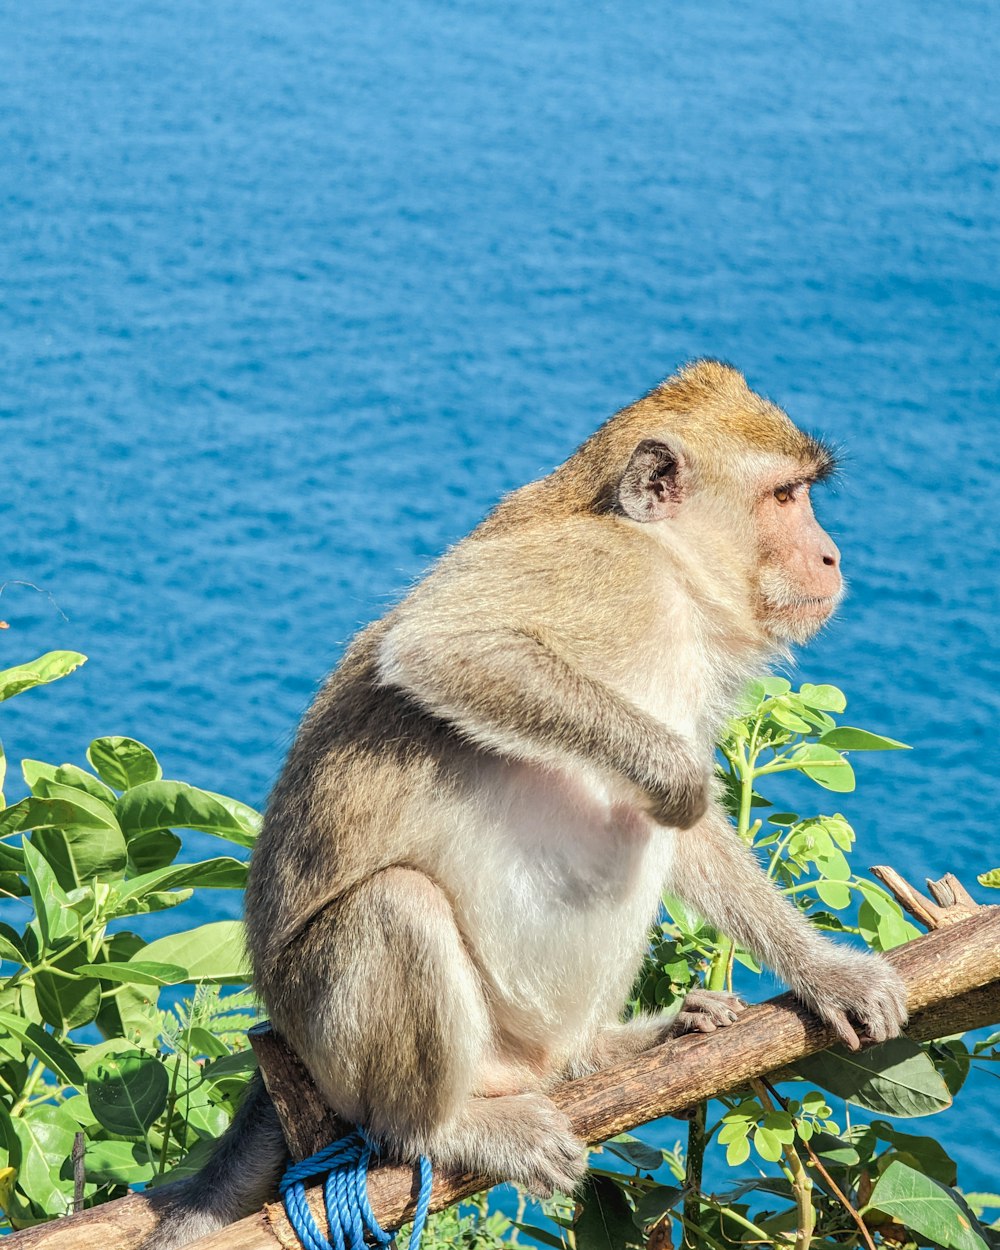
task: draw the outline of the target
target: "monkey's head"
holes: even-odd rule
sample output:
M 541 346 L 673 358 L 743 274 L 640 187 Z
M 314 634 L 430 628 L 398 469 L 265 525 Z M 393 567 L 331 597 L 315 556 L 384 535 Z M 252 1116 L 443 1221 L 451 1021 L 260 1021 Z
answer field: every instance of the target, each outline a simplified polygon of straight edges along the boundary
M 814 517 L 810 494 L 813 485 L 834 472 L 834 457 L 825 445 L 798 429 L 784 411 L 751 390 L 740 371 L 712 359 L 691 364 L 611 419 L 550 479 L 555 497 L 585 499 L 587 510 L 609 513 L 638 524 L 669 545 L 687 544 L 723 584 L 742 583 L 744 603 L 748 593 L 758 628 L 774 643 L 805 642 L 829 619 L 843 595 L 839 549 Z

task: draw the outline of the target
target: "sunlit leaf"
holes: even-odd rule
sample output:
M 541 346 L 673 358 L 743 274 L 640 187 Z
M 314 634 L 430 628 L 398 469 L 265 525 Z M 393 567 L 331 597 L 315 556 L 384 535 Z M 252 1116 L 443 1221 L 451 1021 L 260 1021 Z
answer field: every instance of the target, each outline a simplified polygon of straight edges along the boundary
M 219 921 L 200 926 L 182 933 L 170 934 L 151 943 L 141 950 L 142 962 L 152 961 L 179 965 L 187 969 L 189 981 L 202 981 L 219 984 L 242 984 L 249 978 L 245 948 L 243 924 L 238 921 Z
M 877 1182 L 866 1210 L 877 1210 L 891 1216 L 906 1227 L 947 1250 L 988 1250 L 987 1243 L 977 1230 L 978 1224 L 968 1207 L 953 1190 L 899 1161 L 895 1161 L 888 1166 Z
M 184 983 L 190 979 L 187 970 L 179 965 L 144 960 L 132 962 L 117 963 L 113 962 L 79 965 L 77 972 L 88 973 L 105 981 L 160 986 Z
M 51 651 L 28 663 L 0 671 L 0 701 L 6 700 L 28 689 L 55 681 L 67 675 L 86 662 L 86 657 L 82 654 L 70 651 Z
M 88 761 L 104 782 L 115 790 L 123 791 L 144 783 L 158 780 L 163 773 L 153 752 L 145 745 L 132 738 L 115 736 L 98 738 L 91 743 L 87 751 Z
M 820 739 L 821 743 L 842 751 L 870 751 L 907 750 L 911 749 L 907 744 L 854 727 L 839 726 L 824 734 Z
M 154 1173 L 155 1165 L 150 1159 L 144 1144 L 120 1141 L 97 1141 L 86 1142 L 85 1157 L 86 1174 L 89 1180 L 102 1184 L 137 1185 L 149 1180 Z
M 209 833 L 248 847 L 253 845 L 257 832 L 256 818 L 252 825 L 248 813 L 257 818 L 251 809 L 181 782 L 160 780 L 137 785 L 121 796 L 116 809 L 119 821 L 127 839 L 166 829 L 183 828 Z
M 844 1099 L 883 1114 L 905 1117 L 934 1114 L 950 1106 L 952 1099 L 946 1085 L 923 1049 L 907 1038 L 899 1037 L 867 1050 L 851 1052 L 839 1046 L 798 1062 L 794 1068 L 803 1078 Z
M 812 780 L 827 789 L 838 792 L 852 792 L 855 788 L 855 776 L 850 763 L 833 748 L 816 743 L 806 743 L 797 748 L 792 756 L 792 760 L 800 770 Z
M 833 685 L 814 685 L 810 683 L 803 683 L 798 690 L 798 697 L 810 707 L 820 711 L 842 713 L 846 708 L 847 701 L 842 691 Z
M 0 1027 L 20 1039 L 28 1050 L 68 1084 L 82 1088 L 84 1083 L 83 1073 L 74 1055 L 57 1039 L 35 1022 L 5 1011 L 0 1011 Z

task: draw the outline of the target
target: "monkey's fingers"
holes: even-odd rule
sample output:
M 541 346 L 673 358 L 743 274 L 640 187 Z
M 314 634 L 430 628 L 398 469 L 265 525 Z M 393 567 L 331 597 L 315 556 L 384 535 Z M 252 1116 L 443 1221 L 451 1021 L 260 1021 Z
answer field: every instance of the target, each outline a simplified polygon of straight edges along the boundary
M 851 1023 L 846 1013 L 838 1010 L 829 1010 L 824 1016 L 825 1022 L 833 1028 L 842 1042 L 852 1051 L 857 1051 L 861 1049 L 861 1040 Z

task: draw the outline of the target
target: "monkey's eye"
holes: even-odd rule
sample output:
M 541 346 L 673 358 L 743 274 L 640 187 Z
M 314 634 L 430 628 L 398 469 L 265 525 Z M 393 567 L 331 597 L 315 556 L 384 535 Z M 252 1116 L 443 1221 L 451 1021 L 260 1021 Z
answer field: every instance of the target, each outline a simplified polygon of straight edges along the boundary
M 785 486 L 774 489 L 773 496 L 777 503 L 783 505 L 793 500 L 795 494 L 794 487 L 790 486 Z

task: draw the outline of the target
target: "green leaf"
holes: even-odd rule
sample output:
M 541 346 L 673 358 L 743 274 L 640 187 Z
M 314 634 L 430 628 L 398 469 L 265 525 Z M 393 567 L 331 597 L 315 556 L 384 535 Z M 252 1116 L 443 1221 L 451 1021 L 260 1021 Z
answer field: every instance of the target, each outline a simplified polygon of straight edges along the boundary
M 144 960 L 120 963 L 112 962 L 80 965 L 75 971 L 83 973 L 89 973 L 106 981 L 162 986 L 167 985 L 180 984 L 190 980 L 187 970 L 181 966 Z
M 580 1197 L 584 1207 L 573 1225 L 577 1250 L 622 1250 L 628 1241 L 635 1241 L 635 1227 L 632 1216 L 632 1211 L 618 1185 L 607 1177 L 590 1175 L 587 1180 Z
M 132 738 L 115 736 L 95 739 L 87 750 L 88 761 L 104 782 L 115 790 L 124 791 L 145 783 L 159 780 L 162 776 L 162 770 L 153 752 L 145 745 Z
M 781 1142 L 772 1130 L 759 1126 L 754 1135 L 754 1146 L 760 1156 L 767 1161 L 776 1162 L 781 1158 L 782 1150 Z
M 5 670 L 0 671 L 0 701 L 4 701 L 28 689 L 52 682 L 68 674 L 87 661 L 86 657 L 79 653 L 68 651 L 53 651 L 44 654 L 31 662 Z
M 900 1037 L 864 1051 L 850 1052 L 842 1047 L 836 1047 L 799 1062 L 794 1068 L 803 1078 L 844 1099 L 882 1114 L 905 1117 L 933 1114 L 950 1106 L 952 1099 L 946 1085 L 923 1049 L 907 1038 Z
M 174 833 L 168 830 L 159 830 L 150 833 L 130 838 L 128 842 L 128 874 L 133 877 L 164 867 L 172 863 L 182 846 L 181 839 Z
M 50 947 L 73 929 L 72 914 L 68 909 L 68 900 L 52 869 L 38 849 L 27 841 L 21 844 L 25 862 L 25 870 L 39 928 L 45 946 Z
M 550 1232 L 522 1222 L 512 1221 L 513 1227 L 524 1233 L 540 1245 L 549 1247 L 553 1250 L 565 1250 L 566 1244 L 564 1240 Z
M 88 794 L 52 783 L 50 787 L 51 797 L 30 799 L 25 824 L 33 828 L 31 841 L 48 860 L 64 888 L 69 890 L 105 877 L 122 874 L 127 862 L 126 843 L 112 811 L 102 802 Z
M 977 1230 L 978 1224 L 971 1212 L 954 1191 L 899 1161 L 893 1161 L 876 1183 L 866 1210 L 877 1210 L 892 1217 L 921 1236 L 948 1250 L 989 1250 L 987 1243 Z
M 964 1195 L 966 1203 L 975 1210 L 977 1215 L 988 1209 L 1000 1209 L 1000 1194 L 984 1192 L 972 1192 Z
M 149 944 L 141 952 L 142 960 L 180 965 L 188 970 L 188 979 L 194 982 L 201 981 L 218 984 L 244 984 L 248 979 L 248 973 L 242 921 L 220 921 L 207 924 L 182 933 L 168 935 Z
M 115 887 L 116 897 L 121 900 L 141 896 L 153 890 L 159 891 L 182 888 L 242 888 L 246 885 L 247 864 L 227 856 L 194 863 L 169 866 L 123 881 Z
M 847 702 L 843 692 L 833 685 L 814 685 L 810 683 L 803 683 L 798 690 L 798 696 L 808 707 L 821 711 L 841 713 L 846 709 Z
M 726 1154 L 727 1164 L 732 1167 L 741 1166 L 749 1158 L 751 1146 L 747 1136 L 735 1137 L 727 1146 Z
M 674 1208 L 683 1196 L 684 1190 L 678 1187 L 657 1185 L 642 1196 L 637 1203 L 633 1218 L 634 1223 L 640 1230 L 661 1220 L 670 1210 Z
M 158 1059 L 136 1050 L 115 1055 L 108 1055 L 91 1069 L 86 1084 L 88 1098 L 95 1116 L 106 1129 L 118 1135 L 128 1137 L 142 1137 L 164 1111 L 169 1091 L 169 1077 L 165 1065 Z
M 977 878 L 978 882 L 985 887 L 996 888 L 1000 888 L 1000 867 L 980 875 Z
M 852 1167 L 860 1162 L 859 1152 L 853 1144 L 830 1133 L 818 1131 L 811 1136 L 810 1144 L 817 1155 L 832 1162 Z
M 907 750 L 911 749 L 907 744 L 854 727 L 839 726 L 822 735 L 820 743 L 842 751 L 868 751 Z
M 774 676 L 767 676 L 758 679 L 752 684 L 761 688 L 765 695 L 773 697 L 778 697 L 788 693 L 791 689 L 791 684 L 787 679 Z
M 5 923 L 0 922 L 0 959 L 24 965 L 28 963 L 28 957 L 21 939 L 16 930 Z
M 119 800 L 116 808 L 119 821 L 127 839 L 164 829 L 185 828 L 213 834 L 246 847 L 252 846 L 256 837 L 256 826 L 249 826 L 246 813 L 252 811 L 214 794 L 177 781 L 151 781 L 128 790 Z
M 18 1141 L 21 1156 L 18 1168 L 18 1185 L 32 1202 L 37 1204 L 48 1215 L 64 1215 L 71 1205 L 72 1179 L 60 1179 L 66 1162 L 71 1157 L 76 1125 L 58 1106 L 42 1103 L 28 1108 L 23 1116 L 12 1118 L 9 1123 Z
M 820 880 L 815 883 L 815 891 L 819 898 L 829 907 L 840 910 L 849 906 L 851 899 L 851 892 L 849 887 L 841 881 L 834 881 Z
M 98 800 L 108 807 L 113 808 L 117 798 L 114 792 L 97 778 L 85 770 L 71 764 L 64 764 L 57 767 L 33 760 L 23 760 L 22 765 L 22 772 L 32 793 L 40 797 L 50 797 L 50 788 L 53 784 L 74 789 L 85 793 Z
M 199 1026 L 194 1026 L 185 1030 L 183 1040 L 184 1049 L 190 1056 L 201 1055 L 213 1059 L 230 1056 L 229 1050 L 209 1029 Z
M 778 724 L 794 733 L 809 734 L 811 727 L 810 723 L 797 714 L 794 710 L 781 703 L 775 703 L 770 709 L 770 715 Z
M 18 1039 L 53 1072 L 68 1084 L 83 1088 L 84 1075 L 75 1057 L 60 1041 L 47 1032 L 37 1023 L 4 1011 L 0 1011 L 0 1026 Z
M 930 1137 L 901 1132 L 884 1120 L 873 1120 L 869 1126 L 870 1131 L 881 1141 L 888 1143 L 897 1151 L 912 1156 L 914 1163 L 922 1173 L 946 1185 L 954 1185 L 958 1179 L 956 1163 L 938 1141 Z
M 662 1165 L 664 1160 L 663 1151 L 629 1135 L 621 1135 L 606 1142 L 605 1147 L 631 1166 L 639 1170 L 654 1171 Z
M 856 782 L 853 769 L 847 760 L 843 758 L 836 749 L 816 743 L 808 743 L 800 746 L 793 752 L 791 759 L 798 769 L 818 784 L 829 790 L 840 793 L 854 791 Z
M 150 1180 L 155 1170 L 144 1145 L 120 1141 L 98 1141 L 87 1141 L 85 1152 L 85 1163 L 87 1179 L 102 1184 L 135 1185 Z
M 91 978 L 59 975 L 48 971 L 39 971 L 34 974 L 34 985 L 39 1011 L 43 1020 L 57 1029 L 71 1029 L 87 1024 L 96 1019 L 101 1003 L 99 982 Z

